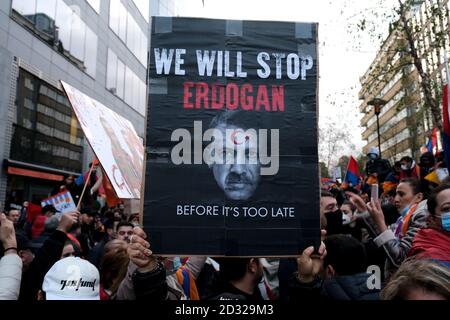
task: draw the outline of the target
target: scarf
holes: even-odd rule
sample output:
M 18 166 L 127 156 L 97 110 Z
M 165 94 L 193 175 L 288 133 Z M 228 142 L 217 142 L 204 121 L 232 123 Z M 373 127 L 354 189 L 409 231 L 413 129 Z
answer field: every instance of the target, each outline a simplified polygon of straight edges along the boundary
M 408 253 L 408 256 L 416 256 L 419 258 L 429 258 L 447 262 L 450 262 L 450 234 L 443 231 L 429 228 L 425 228 L 419 230 L 413 241 L 412 247 Z

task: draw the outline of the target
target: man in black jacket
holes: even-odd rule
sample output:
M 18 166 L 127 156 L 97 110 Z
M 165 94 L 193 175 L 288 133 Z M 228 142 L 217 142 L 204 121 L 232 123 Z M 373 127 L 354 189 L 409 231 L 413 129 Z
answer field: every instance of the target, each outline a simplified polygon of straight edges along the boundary
M 45 275 L 55 262 L 61 258 L 62 251 L 67 238 L 66 232 L 69 232 L 73 224 L 77 222 L 79 214 L 78 212 L 71 212 L 62 215 L 59 225 L 55 232 L 44 242 L 42 246 L 37 252 L 35 256 L 30 258 L 25 262 L 23 258 L 24 266 L 20 291 L 19 300 L 26 301 L 32 301 L 37 299 L 37 294 L 42 285 Z
M 212 289 L 213 293 L 211 297 L 206 298 L 212 300 L 243 300 L 251 302 L 257 302 L 264 301 L 258 286 L 263 276 L 263 268 L 261 263 L 258 258 L 221 258 L 216 260 L 220 265 L 220 270 L 218 280 L 216 284 Z
M 313 255 L 314 247 L 307 248 L 297 260 L 298 266 L 298 272 L 294 274 L 289 290 L 289 299 L 293 301 L 322 299 L 327 300 L 379 300 L 379 288 L 372 288 L 371 282 L 369 278 L 372 274 L 366 273 L 366 256 L 364 246 L 357 240 L 347 235 L 333 235 L 326 238 L 320 248 L 318 257 Z
M 366 167 L 365 169 L 367 177 L 371 176 L 377 179 L 378 184 L 383 183 L 386 177 L 391 171 L 391 166 L 388 160 L 383 159 L 379 156 L 379 152 L 377 148 L 373 147 L 369 149 L 367 156 L 369 160 L 366 163 Z

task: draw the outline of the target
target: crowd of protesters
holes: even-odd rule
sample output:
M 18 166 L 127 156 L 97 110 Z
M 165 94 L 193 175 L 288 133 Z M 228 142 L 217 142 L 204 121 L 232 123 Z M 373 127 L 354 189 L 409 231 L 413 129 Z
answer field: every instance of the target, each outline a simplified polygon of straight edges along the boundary
M 56 186 L 52 195 L 67 189 L 76 203 L 81 199 L 81 210 L 62 214 L 51 205 L 41 207 L 25 202 L 22 209 L 6 208 L 0 217 L 0 299 L 29 301 L 38 300 L 243 300 L 251 302 L 267 300 L 287 300 L 291 301 L 317 299 L 336 300 L 421 299 L 450 300 L 450 179 L 440 154 L 423 153 L 417 165 L 412 157 L 404 157 L 392 165 L 388 161 L 380 158 L 376 149 L 371 149 L 366 163 L 366 175 L 357 186 L 345 183 L 322 187 L 320 205 L 321 244 L 319 248 L 308 247 L 295 258 L 161 257 L 153 254 L 145 233 L 139 225 L 139 216 L 124 213 L 123 204 L 101 206 L 100 178 L 95 172 L 77 177 L 69 176 Z M 370 194 L 374 184 L 379 186 L 380 199 Z M 81 197 L 80 188 L 89 179 L 86 197 Z

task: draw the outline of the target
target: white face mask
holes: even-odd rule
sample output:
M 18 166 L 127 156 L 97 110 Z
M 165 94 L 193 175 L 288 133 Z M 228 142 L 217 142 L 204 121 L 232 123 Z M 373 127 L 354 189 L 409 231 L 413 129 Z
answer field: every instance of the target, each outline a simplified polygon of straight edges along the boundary
M 343 224 L 346 225 L 351 223 L 351 219 L 347 214 L 343 213 L 342 212 Z
M 402 163 L 401 168 L 403 170 L 409 170 L 414 167 L 415 167 L 416 164 L 414 160 L 412 160 L 412 162 L 410 164 L 404 165 Z

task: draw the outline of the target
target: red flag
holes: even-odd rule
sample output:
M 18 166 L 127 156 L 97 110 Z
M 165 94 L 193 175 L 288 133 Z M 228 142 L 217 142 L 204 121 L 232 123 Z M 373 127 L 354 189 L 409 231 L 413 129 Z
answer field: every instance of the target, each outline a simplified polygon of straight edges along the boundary
M 358 183 L 359 177 L 359 173 L 358 164 L 356 160 L 351 156 L 350 157 L 346 175 L 344 181 L 348 183 L 349 185 L 351 182 L 352 187 L 356 187 Z
M 435 150 L 434 154 L 438 153 L 437 152 L 437 128 L 434 128 L 432 134 L 431 138 L 432 142 L 432 146 L 433 150 Z
M 106 199 L 106 200 L 108 207 L 112 207 L 116 206 L 120 203 L 120 199 L 117 196 L 105 172 L 103 170 L 103 176 L 102 185 Z
M 446 165 L 450 172 L 450 132 L 449 111 L 449 102 L 448 85 L 447 83 L 444 87 L 443 98 L 443 131 L 444 131 L 442 135 L 443 137 L 443 146 Z

